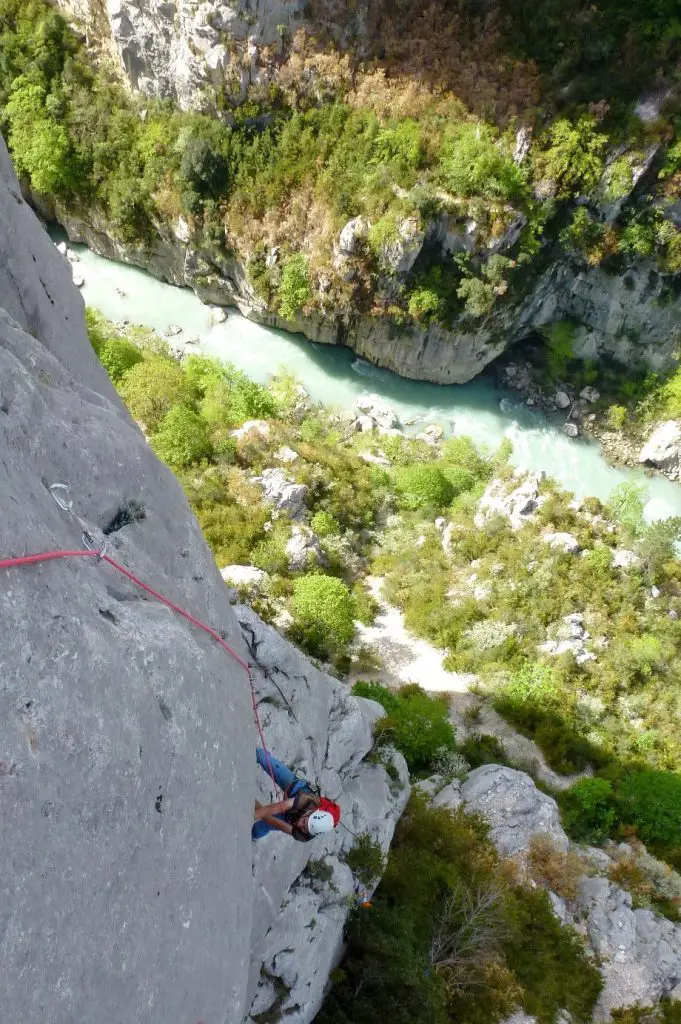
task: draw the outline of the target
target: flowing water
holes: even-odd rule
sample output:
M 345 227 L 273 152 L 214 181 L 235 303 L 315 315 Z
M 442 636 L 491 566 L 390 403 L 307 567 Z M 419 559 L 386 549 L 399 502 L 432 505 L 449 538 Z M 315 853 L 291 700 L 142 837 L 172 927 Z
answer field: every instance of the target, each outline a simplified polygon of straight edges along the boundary
M 224 324 L 212 325 L 210 312 L 190 290 L 163 284 L 142 271 L 97 256 L 83 247 L 74 246 L 80 257 L 80 267 L 85 278 L 84 300 L 109 318 L 147 325 L 163 333 L 171 323 L 183 328 L 183 338 L 198 336 L 202 351 L 231 362 L 257 381 L 266 382 L 282 365 L 292 372 L 314 400 L 336 408 L 351 408 L 359 395 L 368 391 L 378 394 L 395 409 L 404 424 L 416 419 L 415 430 L 434 422 L 441 425 L 447 434 L 469 434 L 477 443 L 495 448 L 505 436 L 510 438 L 514 446 L 513 463 L 525 469 L 543 470 L 579 496 L 595 496 L 603 499 L 623 480 L 645 485 L 649 496 L 645 514 L 651 519 L 681 514 L 681 486 L 661 477 L 648 477 L 639 470 L 609 467 L 597 444 L 568 438 L 545 414 L 530 410 L 511 393 L 500 391 L 488 377 L 479 378 L 466 385 L 437 385 L 405 379 L 365 362 L 348 349 L 311 343 L 300 336 L 260 326 L 231 309 Z

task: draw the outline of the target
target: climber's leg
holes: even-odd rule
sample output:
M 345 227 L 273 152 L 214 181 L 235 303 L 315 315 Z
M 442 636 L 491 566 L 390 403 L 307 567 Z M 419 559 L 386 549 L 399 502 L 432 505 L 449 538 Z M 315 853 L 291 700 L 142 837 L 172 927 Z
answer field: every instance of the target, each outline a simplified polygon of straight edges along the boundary
M 296 775 L 285 765 L 276 758 L 269 751 L 267 755 L 262 747 L 256 748 L 256 755 L 257 761 L 261 768 L 269 775 L 270 769 L 270 765 L 277 785 L 285 792 L 290 785 L 297 781 Z

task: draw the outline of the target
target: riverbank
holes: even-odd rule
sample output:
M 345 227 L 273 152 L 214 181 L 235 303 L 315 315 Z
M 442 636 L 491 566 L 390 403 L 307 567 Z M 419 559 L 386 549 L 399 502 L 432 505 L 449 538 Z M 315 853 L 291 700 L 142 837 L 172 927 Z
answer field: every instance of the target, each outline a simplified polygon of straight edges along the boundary
M 241 316 L 236 310 L 228 311 L 224 323 L 215 324 L 211 310 L 187 289 L 166 285 L 140 270 L 99 257 L 83 246 L 74 246 L 79 259 L 77 267 L 84 279 L 82 293 L 87 304 L 101 310 L 110 319 L 144 324 L 165 335 L 172 324 L 182 330 L 169 339 L 177 348 L 196 338 L 195 349 L 231 361 L 256 381 L 265 382 L 283 365 L 301 382 L 313 400 L 343 410 L 353 410 L 358 397 L 368 391 L 376 393 L 395 410 L 406 433 L 419 433 L 430 424 L 442 426 L 445 436 L 469 434 L 481 445 L 493 450 L 507 437 L 513 444 L 512 464 L 527 471 L 543 471 L 580 497 L 595 496 L 605 500 L 616 486 L 630 480 L 646 487 L 649 493 L 645 514 L 652 519 L 681 514 L 681 488 L 662 477 L 649 478 L 639 469 L 620 470 L 609 465 L 595 443 L 567 437 L 542 411 L 526 406 L 511 389 L 501 387 L 491 376 L 479 377 L 465 385 L 445 386 L 410 380 L 371 365 L 343 347 L 313 344 L 299 336 L 265 327 Z M 63 240 L 63 234 L 55 234 L 55 240 Z

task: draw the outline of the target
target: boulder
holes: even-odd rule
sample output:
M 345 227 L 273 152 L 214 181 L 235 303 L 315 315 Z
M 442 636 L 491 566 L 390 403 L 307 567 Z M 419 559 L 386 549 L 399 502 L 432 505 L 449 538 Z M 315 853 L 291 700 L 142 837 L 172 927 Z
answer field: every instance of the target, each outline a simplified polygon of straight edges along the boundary
M 358 216 L 347 222 L 340 232 L 336 246 L 337 252 L 343 256 L 351 256 L 356 255 L 360 247 L 359 243 L 365 239 L 368 231 L 368 223 L 364 217 Z
M 248 588 L 254 592 L 259 593 L 265 583 L 269 580 L 269 576 L 265 571 L 253 566 L 237 565 L 228 565 L 220 570 L 221 577 L 226 583 L 236 587 L 243 587 Z
M 285 549 L 288 560 L 288 564 L 290 572 L 302 572 L 323 562 L 323 556 L 318 537 L 313 531 L 304 525 L 296 524 L 293 528 L 292 534 L 287 543 Z
M 380 260 L 385 270 L 391 274 L 398 275 L 406 275 L 412 268 L 422 249 L 425 237 L 419 218 L 409 217 L 400 222 L 396 237 L 383 246 L 380 253 Z
M 573 535 L 563 532 L 549 533 L 542 534 L 542 540 L 553 549 L 559 550 L 565 553 L 574 554 L 580 552 L 580 545 L 577 539 Z
M 375 428 L 375 424 L 371 417 L 367 415 L 361 415 L 354 421 L 353 428 L 356 432 L 371 433 Z
M 571 400 L 569 396 L 565 391 L 560 390 L 556 392 L 553 400 L 556 408 L 560 410 L 567 409 L 571 404 Z
M 369 417 L 377 427 L 387 430 L 398 428 L 400 424 L 399 418 L 395 412 L 379 395 L 373 394 L 367 394 L 361 396 L 356 400 L 355 407 L 361 413 Z
M 544 473 L 530 473 L 525 475 L 521 482 L 509 492 L 507 482 L 497 479 L 491 481 L 480 500 L 474 523 L 479 528 L 483 528 L 486 522 L 494 515 L 500 514 L 508 518 L 513 529 L 517 529 L 530 520 L 540 505 L 542 500 L 539 495 L 539 484 L 544 478 Z
M 576 423 L 565 423 L 562 429 L 564 434 L 571 438 L 575 438 L 579 436 L 579 429 Z
M 286 446 L 283 446 L 274 453 L 274 458 L 279 462 L 286 464 L 293 463 L 299 459 L 298 453 Z
M 681 928 L 647 909 L 632 909 L 632 896 L 604 877 L 582 878 L 574 912 L 584 923 L 589 944 L 600 959 L 600 968 L 605 984 L 594 1014 L 595 1020 L 609 1020 L 611 1011 L 619 1007 L 654 1005 L 663 997 L 674 991 L 681 977 Z
M 538 790 L 531 778 L 523 772 L 499 765 L 484 765 L 470 773 L 460 789 L 467 810 L 479 813 L 486 818 L 490 826 L 490 837 L 501 854 L 507 857 L 526 853 L 533 837 L 539 835 L 548 835 L 563 853 L 569 849 L 569 841 L 562 827 L 559 810 L 555 800 Z
M 78 288 L 82 288 L 85 284 L 85 278 L 81 270 L 74 265 L 73 266 L 73 271 L 72 276 L 73 284 Z
M 681 422 L 674 420 L 669 420 L 659 425 L 642 448 L 639 455 L 639 462 L 650 464 L 662 469 L 671 469 L 678 468 L 681 458 Z
M 427 427 L 422 432 L 417 435 L 417 439 L 421 440 L 430 445 L 433 446 L 437 445 L 442 439 L 444 435 L 444 430 L 440 425 L 432 424 Z
M 264 420 L 247 420 L 239 427 L 231 432 L 231 436 L 240 441 L 249 435 L 259 436 L 264 439 L 268 439 L 270 432 L 270 426 L 268 422 Z
M 637 569 L 643 567 L 643 559 L 634 552 L 630 550 L 618 548 L 612 551 L 612 563 L 613 567 L 625 569 Z
M 579 397 L 587 402 L 592 404 L 596 402 L 600 399 L 600 392 L 595 388 L 591 386 L 586 386 L 579 392 Z
M 167 338 L 175 337 L 183 333 L 183 327 L 177 324 L 169 324 L 166 329 L 164 333 Z
M 452 782 L 440 789 L 432 799 L 433 806 L 437 808 L 445 808 L 451 811 L 457 810 L 463 804 L 462 789 L 462 784 L 457 778 Z
M 287 478 L 281 469 L 275 468 L 264 469 L 262 476 L 252 478 L 253 482 L 257 483 L 263 488 L 265 501 L 292 518 L 299 518 L 305 512 L 305 502 L 309 490 L 307 485 L 295 483 Z
M 227 318 L 227 313 L 224 307 L 218 306 L 209 306 L 212 322 L 215 324 L 220 324 L 225 322 Z

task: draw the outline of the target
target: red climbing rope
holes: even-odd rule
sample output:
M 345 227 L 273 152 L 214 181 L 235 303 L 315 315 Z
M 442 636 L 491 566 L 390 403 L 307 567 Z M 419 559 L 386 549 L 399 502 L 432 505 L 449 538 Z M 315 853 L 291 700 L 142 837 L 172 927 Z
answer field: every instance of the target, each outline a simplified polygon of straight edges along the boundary
M 30 565 L 53 560 L 71 557 L 95 557 L 107 563 L 141 589 L 148 593 L 160 602 L 212 637 L 247 673 L 249 681 L 253 711 L 261 745 L 265 753 L 269 772 L 276 789 L 277 785 L 269 753 L 266 744 L 258 711 L 253 677 L 250 665 L 243 659 L 225 642 L 218 632 L 192 615 L 187 611 L 144 582 L 127 569 L 104 552 L 88 549 L 80 550 L 58 550 L 22 556 L 0 560 L 0 570 Z

